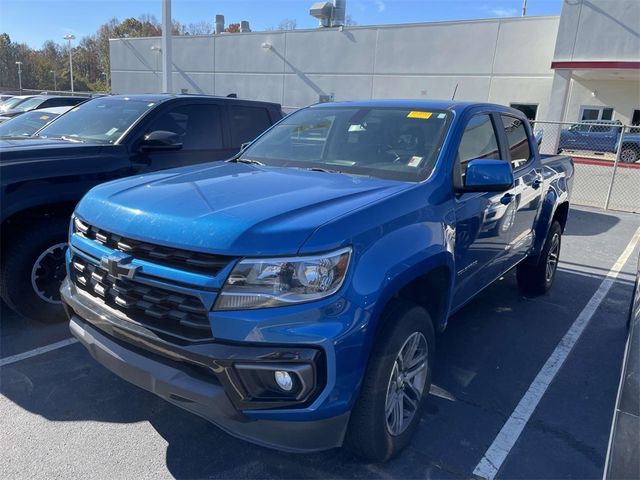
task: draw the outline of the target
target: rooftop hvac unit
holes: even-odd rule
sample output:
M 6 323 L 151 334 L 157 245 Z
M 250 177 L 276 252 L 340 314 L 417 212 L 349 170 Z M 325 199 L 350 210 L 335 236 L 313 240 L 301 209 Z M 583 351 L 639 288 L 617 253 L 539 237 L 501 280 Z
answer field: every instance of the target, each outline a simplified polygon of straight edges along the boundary
M 225 19 L 224 15 L 219 14 L 215 16 L 215 33 L 217 34 L 221 34 L 224 32 L 225 26 Z

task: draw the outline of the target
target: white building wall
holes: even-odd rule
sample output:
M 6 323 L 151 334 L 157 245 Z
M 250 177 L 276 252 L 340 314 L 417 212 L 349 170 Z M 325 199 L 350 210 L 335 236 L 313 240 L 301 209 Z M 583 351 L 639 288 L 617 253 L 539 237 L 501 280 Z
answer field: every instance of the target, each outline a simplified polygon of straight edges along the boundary
M 573 79 L 565 115 L 565 121 L 572 122 L 579 120 L 581 106 L 604 107 L 614 107 L 614 120 L 618 120 L 625 124 L 631 124 L 633 109 L 640 109 L 640 82 L 631 80 Z
M 528 17 L 521 18 L 348 28 L 343 31 L 327 29 L 280 32 L 261 32 L 195 37 L 173 37 L 174 90 L 221 95 L 236 93 L 241 97 L 279 102 L 286 108 L 296 108 L 317 102 L 320 95 L 333 95 L 336 100 L 380 98 L 451 98 L 457 85 L 456 99 L 480 101 L 537 103 L 543 110 L 549 95 L 553 73 L 550 69 L 559 21 L 559 17 Z M 161 87 L 160 38 L 111 40 L 112 90 L 118 93 L 158 92 Z
M 638 61 L 640 57 L 640 0 L 564 0 L 554 57 L 554 61 Z

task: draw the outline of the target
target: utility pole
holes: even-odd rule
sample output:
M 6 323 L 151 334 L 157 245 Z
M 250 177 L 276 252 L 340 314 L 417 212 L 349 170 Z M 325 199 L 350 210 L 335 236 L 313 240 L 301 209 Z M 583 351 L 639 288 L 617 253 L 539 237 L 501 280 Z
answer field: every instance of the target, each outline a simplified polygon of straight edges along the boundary
M 522 17 L 526 16 L 527 4 L 527 0 L 523 0 L 522 13 Z
M 75 39 L 75 35 L 69 34 L 67 34 L 62 38 L 68 41 L 69 54 L 70 74 L 70 80 L 71 92 L 74 93 L 73 69 L 72 54 L 71 41 Z
M 57 91 L 57 85 L 56 74 L 55 70 L 52 70 L 49 72 L 53 74 L 54 90 L 55 91 Z
M 172 31 L 171 8 L 171 0 L 162 0 L 162 44 L 161 49 L 163 70 L 162 71 L 162 91 L 168 93 L 172 93 Z
M 20 61 L 16 61 L 15 63 L 18 67 L 19 88 L 20 94 L 21 96 L 22 94 L 22 88 L 21 71 L 21 67 L 23 62 Z

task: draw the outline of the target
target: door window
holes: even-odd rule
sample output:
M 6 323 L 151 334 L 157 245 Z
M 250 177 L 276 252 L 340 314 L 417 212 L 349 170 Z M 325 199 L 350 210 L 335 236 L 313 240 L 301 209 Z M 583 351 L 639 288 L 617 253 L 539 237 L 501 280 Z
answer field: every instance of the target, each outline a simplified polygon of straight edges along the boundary
M 239 147 L 244 143 L 252 141 L 259 135 L 272 125 L 270 119 L 267 109 L 259 107 L 235 106 L 230 106 L 231 117 L 230 122 L 232 143 L 233 147 Z
M 636 108 L 633 112 L 631 124 L 633 126 L 637 128 L 632 128 L 629 133 L 640 133 L 640 110 Z
M 162 130 L 173 132 L 179 136 L 183 145 L 182 150 L 198 150 L 219 149 L 223 148 L 222 134 L 220 116 L 220 110 L 217 105 L 197 104 L 179 106 L 166 111 L 153 121 L 147 132 Z
M 487 114 L 481 114 L 473 117 L 468 123 L 463 134 L 458 150 L 457 159 L 457 167 L 461 185 L 466 170 L 466 166 L 469 161 L 476 159 L 499 159 L 501 158 L 496 135 L 491 117 Z
M 514 169 L 516 169 L 528 163 L 532 156 L 528 136 L 523 123 L 520 119 L 502 114 L 502 122 L 504 127 L 509 149 L 511 162 Z

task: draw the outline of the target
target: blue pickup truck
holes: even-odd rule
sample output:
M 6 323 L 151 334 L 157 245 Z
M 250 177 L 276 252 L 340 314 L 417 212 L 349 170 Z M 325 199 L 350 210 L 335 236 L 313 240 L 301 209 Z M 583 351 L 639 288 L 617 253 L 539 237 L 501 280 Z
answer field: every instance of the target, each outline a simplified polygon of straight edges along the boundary
M 545 293 L 553 283 L 568 214 L 573 161 L 565 156 L 540 157 L 527 120 L 518 110 L 489 104 L 401 100 L 334 103 L 311 106 L 287 116 L 229 161 L 156 172 L 106 183 L 92 189 L 79 203 L 71 220 L 66 279 L 60 290 L 73 333 L 98 361 L 123 378 L 209 420 L 233 435 L 266 446 L 301 453 L 345 445 L 365 459 L 382 462 L 403 450 L 415 432 L 430 388 L 436 342 L 435 332 L 445 329 L 449 317 L 495 280 L 516 266 L 519 285 L 528 296 Z
M 586 121 L 579 124 L 575 124 L 560 132 L 559 148 L 562 150 L 577 150 L 607 153 L 616 153 L 620 142 L 620 135 L 623 127 L 619 121 Z M 620 145 L 620 161 L 624 163 L 637 163 L 640 159 L 640 134 L 635 129 L 630 132 L 625 134 L 622 145 Z

